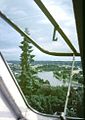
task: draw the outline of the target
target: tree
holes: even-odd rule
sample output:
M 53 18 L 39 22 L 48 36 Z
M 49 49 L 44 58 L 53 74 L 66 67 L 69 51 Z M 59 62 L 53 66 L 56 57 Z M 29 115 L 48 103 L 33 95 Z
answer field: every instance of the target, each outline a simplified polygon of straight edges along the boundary
M 32 89 L 34 85 L 33 86 L 34 82 L 34 79 L 36 71 L 33 69 L 31 64 L 34 60 L 35 55 L 33 55 L 31 54 L 33 50 L 32 49 L 32 45 L 31 47 L 30 42 L 28 38 L 24 37 L 23 36 L 23 41 L 21 43 L 20 47 L 22 51 L 21 56 L 21 65 L 20 63 L 21 69 L 21 73 L 19 77 L 19 83 L 21 87 L 22 90 L 26 96 L 32 93 Z M 26 27 L 25 31 L 28 35 L 29 33 L 27 29 Z
M 50 114 L 54 114 L 56 111 L 61 112 L 63 111 L 65 102 L 66 95 L 67 89 L 68 88 L 63 86 L 61 87 L 52 87 L 48 81 L 41 80 L 40 78 L 36 77 L 36 72 L 34 68 L 33 70 L 32 63 L 34 60 L 35 55 L 32 55 L 32 46 L 29 44 L 31 44 L 28 38 L 24 37 L 23 36 L 23 41 L 21 43 L 20 47 L 22 51 L 21 56 L 21 65 L 20 63 L 21 69 L 21 73 L 19 77 L 19 83 L 24 94 L 27 99 L 27 100 L 32 107 L 41 112 Z M 81 90 L 80 92 L 80 96 L 77 91 L 72 90 L 70 97 L 70 99 L 68 105 L 68 110 L 72 112 L 68 113 L 68 115 L 74 116 L 73 115 L 77 116 L 78 113 L 79 117 L 81 115 L 82 117 L 82 114 L 80 114 L 79 116 L 81 105 Z M 69 71 L 66 71 L 64 67 L 60 75 L 61 76 L 62 74 L 62 78 L 67 79 L 65 78 L 69 77 Z M 49 67 L 45 68 L 45 66 L 44 65 L 43 69 L 52 69 Z M 28 35 L 28 32 L 26 28 L 25 31 Z M 55 74 L 60 73 L 55 71 Z M 52 68 L 53 70 L 53 65 Z M 60 69 L 59 67 L 58 69 Z M 76 102 L 77 101 L 79 102 Z

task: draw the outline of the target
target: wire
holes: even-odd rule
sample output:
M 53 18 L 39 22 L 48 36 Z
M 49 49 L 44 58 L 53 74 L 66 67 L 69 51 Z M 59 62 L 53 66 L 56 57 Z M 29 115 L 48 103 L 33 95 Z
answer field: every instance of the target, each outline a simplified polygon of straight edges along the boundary
M 73 55 L 72 67 L 70 77 L 68 85 L 68 89 L 66 98 L 64 110 L 64 117 L 66 115 L 67 107 L 69 98 L 71 87 L 72 79 L 73 75 L 73 71 L 75 59 L 75 55 Z

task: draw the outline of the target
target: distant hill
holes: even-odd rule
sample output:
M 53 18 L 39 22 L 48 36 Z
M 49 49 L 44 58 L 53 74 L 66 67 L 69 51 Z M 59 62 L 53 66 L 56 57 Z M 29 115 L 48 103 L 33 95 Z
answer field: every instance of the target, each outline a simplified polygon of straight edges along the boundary
M 70 61 L 35 61 L 31 64 L 34 65 L 38 65 L 36 64 L 42 65 L 40 64 L 45 65 L 71 65 L 73 63 Z M 8 61 L 8 63 L 16 64 L 20 64 L 20 61 Z M 80 66 L 81 68 L 81 61 L 75 61 L 75 66 Z
M 20 61 L 14 61 L 10 60 L 12 61 L 6 61 L 9 63 L 16 64 L 20 64 Z

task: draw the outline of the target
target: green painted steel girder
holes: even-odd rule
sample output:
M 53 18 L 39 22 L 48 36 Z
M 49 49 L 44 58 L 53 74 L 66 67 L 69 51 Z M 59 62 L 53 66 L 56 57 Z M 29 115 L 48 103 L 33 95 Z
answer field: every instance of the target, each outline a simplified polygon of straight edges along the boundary
M 7 17 L 1 12 L 0 13 L 0 17 L 3 19 L 11 26 L 18 32 L 23 36 L 29 39 L 27 40 L 29 41 L 37 48 L 42 52 L 45 53 L 49 55 L 56 56 L 73 56 L 73 54 L 75 54 L 75 56 L 80 56 L 80 53 L 75 52 L 75 53 L 63 53 L 51 52 L 44 49 L 40 46 L 27 34 L 20 28 Z
M 41 1 L 42 0 L 34 0 L 39 7 L 42 11 L 47 17 L 50 21 L 54 27 L 60 34 L 68 45 L 74 53 L 78 53 L 77 52 L 75 48 L 72 44 L 69 39 L 65 34 L 58 24 L 55 20 L 47 9 Z

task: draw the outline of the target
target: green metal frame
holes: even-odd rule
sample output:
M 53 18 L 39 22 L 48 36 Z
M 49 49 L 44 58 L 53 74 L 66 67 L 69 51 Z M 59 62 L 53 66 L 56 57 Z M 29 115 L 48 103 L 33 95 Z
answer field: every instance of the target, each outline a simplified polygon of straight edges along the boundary
M 18 32 L 23 36 L 29 39 L 27 40 L 29 41 L 37 48 L 42 52 L 45 53 L 49 55 L 56 56 L 73 56 L 73 54 L 75 54 L 75 56 L 80 56 L 80 53 L 75 52 L 75 53 L 63 53 L 51 52 L 44 49 L 40 46 L 27 34 L 20 28 L 8 18 L 0 11 L 0 17 L 3 19 L 11 26 Z
M 57 30 L 63 38 L 68 45 L 74 53 L 77 53 L 77 51 L 70 41 L 69 39 L 65 34 L 58 24 L 52 16 L 44 5 L 40 0 L 34 0 L 36 4 L 37 4 L 44 14 L 45 14 L 52 24 L 54 26 L 55 30 Z

